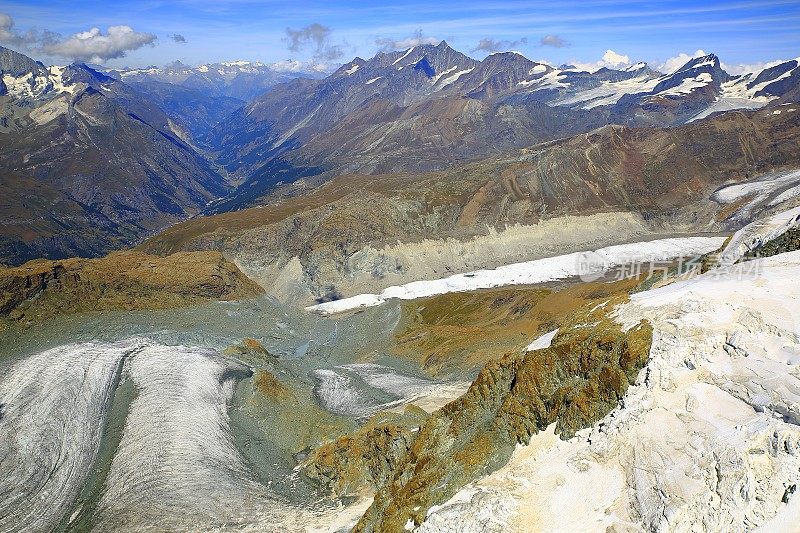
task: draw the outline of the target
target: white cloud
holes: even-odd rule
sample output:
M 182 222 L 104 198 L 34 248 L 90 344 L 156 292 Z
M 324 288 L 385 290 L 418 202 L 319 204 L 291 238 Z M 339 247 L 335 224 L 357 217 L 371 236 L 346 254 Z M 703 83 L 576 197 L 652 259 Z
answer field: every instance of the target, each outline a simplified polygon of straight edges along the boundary
M 340 58 L 344 55 L 344 51 L 341 45 L 331 44 L 331 38 L 332 30 L 328 27 L 318 23 L 313 23 L 299 29 L 285 28 L 286 36 L 284 40 L 288 43 L 288 49 L 292 52 L 299 52 L 305 49 L 309 46 L 314 49 L 314 57 L 318 59 L 327 60 L 335 60 Z
M 4 42 L 8 42 L 13 40 L 15 36 L 13 30 L 14 22 L 11 16 L 5 13 L 0 13 L 0 41 Z
M 629 56 L 621 54 L 609 49 L 604 54 L 601 59 L 593 63 L 586 63 L 578 61 L 571 61 L 570 64 L 581 70 L 592 72 L 604 67 L 608 68 L 617 69 L 630 65 L 631 63 Z
M 510 50 L 521 45 L 525 45 L 528 43 L 528 39 L 524 37 L 517 40 L 509 41 L 511 40 L 496 40 L 491 37 L 480 39 L 479 43 L 470 52 L 482 51 L 480 52 L 493 53 Z
M 5 13 L 0 13 L 0 42 L 6 43 L 50 56 L 67 58 L 75 60 L 101 63 L 109 59 L 124 57 L 126 53 L 154 43 L 158 37 L 150 33 L 137 32 L 127 25 L 111 26 L 104 35 L 97 27 L 78 33 L 66 38 L 47 30 L 42 31 L 32 30 L 20 33 L 15 30 L 13 18 Z
M 692 55 L 690 55 L 682 52 L 677 55 L 666 60 L 663 64 L 658 67 L 660 71 L 668 74 L 676 71 L 692 59 L 704 56 L 708 54 L 700 48 Z
M 724 70 L 730 74 L 736 75 L 757 72 L 767 68 L 773 67 L 784 62 L 784 60 L 777 60 L 765 63 L 761 62 L 750 64 L 736 64 L 734 65 L 722 63 L 721 66 Z
M 300 61 L 298 60 L 290 59 L 288 60 L 282 60 L 271 64 L 270 68 L 275 71 L 280 72 L 332 72 L 337 66 L 314 60 L 307 62 Z
M 557 48 L 561 48 L 569 46 L 568 42 L 558 35 L 553 34 L 549 34 L 544 36 L 540 39 L 540 46 L 549 46 Z
M 48 55 L 65 57 L 80 61 L 101 62 L 111 59 L 123 57 L 129 52 L 154 43 L 157 37 L 150 33 L 138 32 L 125 25 L 109 27 L 105 35 L 96 27 L 87 31 L 75 34 L 65 39 L 51 43 L 47 43 L 41 46 L 41 51 Z
M 618 67 L 628 65 L 630 65 L 630 58 L 626 55 L 622 55 L 614 51 L 609 49 L 603 56 L 602 60 L 603 66 L 614 67 Z
M 421 45 L 430 44 L 437 44 L 441 41 L 436 38 L 424 35 L 421 29 L 417 29 L 411 36 L 402 39 L 396 40 L 388 38 L 379 38 L 375 40 L 375 44 L 379 46 L 380 49 L 387 52 L 395 50 L 402 50 Z

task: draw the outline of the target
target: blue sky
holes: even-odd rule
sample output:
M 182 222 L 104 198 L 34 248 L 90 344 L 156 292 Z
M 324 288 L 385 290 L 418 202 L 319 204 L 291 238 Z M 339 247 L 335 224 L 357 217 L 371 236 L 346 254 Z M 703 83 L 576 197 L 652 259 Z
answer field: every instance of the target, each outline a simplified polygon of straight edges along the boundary
M 125 56 L 106 60 L 112 66 L 163 64 L 176 59 L 191 63 L 237 59 L 275 61 L 291 58 L 310 61 L 316 55 L 341 56 L 336 62 L 345 62 L 354 56 L 371 57 L 382 46 L 414 42 L 409 39 L 435 40 L 446 39 L 453 47 L 480 59 L 490 47 L 517 49 L 533 60 L 544 59 L 556 64 L 567 62 L 596 63 L 609 48 L 633 61 L 646 61 L 657 66 L 678 53 L 692 54 L 699 49 L 718 54 L 726 65 L 755 64 L 775 59 L 800 56 L 800 1 L 693 2 L 689 1 L 660 2 L 646 1 L 592 0 L 580 2 L 518 1 L 418 0 L 371 6 L 364 2 L 348 1 L 153 0 L 113 2 L 56 0 L 45 2 L 0 2 L 0 11 L 14 19 L 8 46 L 20 48 L 20 35 L 31 29 L 55 31 L 64 39 L 97 26 L 103 35 L 109 26 L 125 25 L 137 32 L 156 36 L 152 45 L 138 43 Z M 314 42 L 310 32 L 301 35 L 294 50 L 288 49 L 287 28 L 299 31 L 315 23 L 325 29 Z M 40 49 L 28 52 L 43 60 L 58 60 L 56 56 L 46 56 Z M 175 33 L 185 38 L 185 44 L 174 41 Z M 492 45 L 475 50 L 481 40 Z

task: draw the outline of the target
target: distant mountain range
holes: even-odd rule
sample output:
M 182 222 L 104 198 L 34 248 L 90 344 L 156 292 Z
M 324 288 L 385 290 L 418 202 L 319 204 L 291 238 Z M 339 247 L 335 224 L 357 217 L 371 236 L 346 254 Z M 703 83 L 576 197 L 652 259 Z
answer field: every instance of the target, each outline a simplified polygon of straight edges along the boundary
M 669 128 L 706 119 L 728 110 L 773 107 L 800 99 L 798 59 L 774 63 L 760 71 L 734 77 L 723 70 L 714 54 L 690 60 L 674 72 L 663 74 L 641 63 L 620 69 L 603 68 L 592 72 L 534 62 L 517 53 L 497 53 L 478 62 L 442 42 L 350 61 L 328 75 L 293 64 L 270 65 L 238 61 L 189 67 L 178 62 L 163 68 L 125 69 L 102 72 L 86 65 L 47 67 L 19 53 L 0 47 L 0 262 L 16 263 L 38 256 L 96 255 L 137 242 L 179 220 L 202 213 L 211 214 L 271 203 L 344 175 L 414 174 L 436 172 L 554 140 L 586 133 L 610 124 L 636 127 Z
M 0 195 L 0 255 L 3 261 L 14 263 L 37 257 L 93 256 L 137 242 L 143 237 L 198 212 L 211 200 L 226 194 L 228 187 L 210 163 L 190 144 L 189 135 L 149 98 L 125 84 L 83 65 L 49 68 L 13 51 L 0 49 L 2 80 L 0 84 Z
M 798 61 L 794 59 L 748 75 L 732 76 L 725 72 L 715 54 L 693 59 L 674 72 L 664 75 L 641 63 L 619 70 L 604 68 L 591 72 L 534 62 L 517 53 L 498 53 L 478 62 L 443 43 L 377 55 L 369 60 L 357 58 L 322 80 L 299 79 L 277 86 L 248 104 L 215 129 L 213 136 L 220 164 L 246 183 L 215 209 L 222 211 L 257 204 L 278 184 L 326 172 L 334 174 L 349 173 L 423 172 L 446 168 L 453 164 L 588 131 L 607 124 L 635 126 L 672 127 L 730 109 L 754 108 L 795 99 L 800 81 Z
M 108 69 L 104 72 L 127 83 L 141 83 L 160 82 L 183 86 L 189 89 L 202 91 L 211 96 L 223 96 L 245 101 L 249 101 L 277 84 L 296 78 L 322 78 L 331 73 L 325 64 L 307 64 L 297 61 L 286 61 L 268 64 L 257 62 L 237 61 L 205 64 L 193 67 L 177 61 L 162 67 L 151 67 L 136 69 Z

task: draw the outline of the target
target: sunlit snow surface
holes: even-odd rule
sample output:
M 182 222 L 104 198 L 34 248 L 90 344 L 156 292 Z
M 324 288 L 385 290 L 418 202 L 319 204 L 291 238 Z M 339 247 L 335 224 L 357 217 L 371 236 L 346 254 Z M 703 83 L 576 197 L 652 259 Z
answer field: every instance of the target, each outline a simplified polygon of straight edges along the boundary
M 558 329 L 549 332 L 542 335 L 529 344 L 524 351 L 532 351 L 541 350 L 550 347 L 553 340 L 558 333 Z
M 432 509 L 418 532 L 431 533 L 470 531 L 520 532 L 525 531 L 796 531 L 800 513 L 800 495 L 794 493 L 800 478 L 800 311 L 800 251 L 711 271 L 693 279 L 632 295 L 632 301 L 617 308 L 616 317 L 626 327 L 634 327 L 645 317 L 655 328 L 650 360 L 624 398 L 624 403 L 598 423 L 563 442 L 549 429 L 534 436 L 528 446 L 519 446 L 508 465 L 459 491 L 447 502 Z
M 584 269 L 588 267 L 606 269 L 625 264 L 642 261 L 664 261 L 678 257 L 684 257 L 711 252 L 719 248 L 726 239 L 722 237 L 684 237 L 610 246 L 591 252 L 580 252 L 508 265 L 493 269 L 454 275 L 444 279 L 419 281 L 386 288 L 379 294 L 364 294 L 308 307 L 310 311 L 326 315 L 383 304 L 391 298 L 414 299 L 452 292 L 458 292 L 503 286 L 536 284 L 578 276 L 587 273 Z

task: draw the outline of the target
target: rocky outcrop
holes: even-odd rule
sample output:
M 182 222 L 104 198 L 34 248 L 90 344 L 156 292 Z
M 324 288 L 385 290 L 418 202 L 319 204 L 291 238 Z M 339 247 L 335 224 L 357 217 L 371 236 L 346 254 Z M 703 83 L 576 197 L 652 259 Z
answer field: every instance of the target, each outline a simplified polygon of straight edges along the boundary
M 133 252 L 118 252 L 101 259 L 70 259 L 59 261 L 35 260 L 18 267 L 0 268 L 0 317 L 18 321 L 40 320 L 61 314 L 103 310 L 162 309 L 184 306 L 214 300 L 231 300 L 252 297 L 264 291 L 218 252 L 184 252 L 162 257 Z
M 590 426 L 617 406 L 627 388 L 647 361 L 651 339 L 651 328 L 645 321 L 624 332 L 601 308 L 577 313 L 548 348 L 525 353 L 511 353 L 486 365 L 465 395 L 434 414 L 420 429 L 417 437 L 395 470 L 390 482 L 376 494 L 374 502 L 355 528 L 356 532 L 401 531 L 409 524 L 422 524 L 429 507 L 445 501 L 469 481 L 497 469 L 505 463 L 518 443 L 527 443 L 531 436 L 555 423 L 557 434 L 569 439 L 577 430 Z
M 361 428 L 352 434 L 344 435 L 315 449 L 303 464 L 303 472 L 307 477 L 327 490 L 335 497 L 375 491 L 386 485 L 408 451 L 415 439 L 415 432 L 428 416 L 427 412 L 410 404 L 402 414 L 387 412 L 377 414 Z
M 745 259 L 750 259 L 760 257 L 768 257 L 800 249 L 800 229 L 794 228 L 787 231 L 783 234 L 775 239 L 766 243 L 759 247 L 749 252 L 745 255 Z

